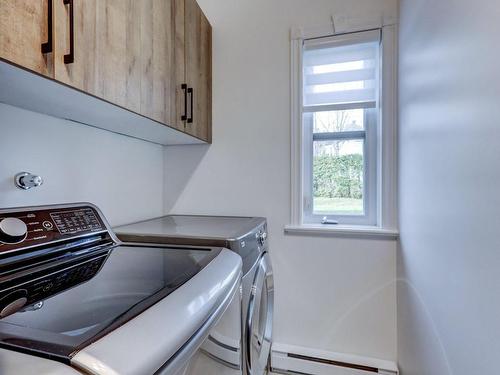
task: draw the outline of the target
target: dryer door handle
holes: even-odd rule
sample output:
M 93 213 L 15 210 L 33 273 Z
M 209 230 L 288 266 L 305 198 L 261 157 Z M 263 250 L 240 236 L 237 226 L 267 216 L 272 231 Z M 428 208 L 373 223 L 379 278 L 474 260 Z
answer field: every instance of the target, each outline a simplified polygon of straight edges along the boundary
M 248 374 L 259 374 L 259 370 L 263 372 L 265 369 L 268 361 L 271 348 L 272 338 L 274 307 L 274 288 L 273 271 L 268 253 L 264 253 L 259 262 L 259 264 L 252 287 L 249 300 L 246 325 L 245 329 L 246 345 L 246 359 L 245 363 Z

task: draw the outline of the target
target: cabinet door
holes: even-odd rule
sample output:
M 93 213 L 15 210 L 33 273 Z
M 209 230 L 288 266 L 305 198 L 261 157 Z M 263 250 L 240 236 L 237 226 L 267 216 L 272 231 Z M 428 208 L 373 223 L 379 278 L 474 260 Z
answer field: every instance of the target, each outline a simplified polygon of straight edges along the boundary
M 188 118 L 186 122 L 186 132 L 211 143 L 212 92 L 211 83 L 211 53 L 212 49 L 211 26 L 195 0 L 185 0 L 185 49 L 186 71 L 186 80 L 188 88 Z
M 96 71 L 97 60 L 96 41 L 96 24 L 97 20 L 96 9 L 96 2 L 100 0 L 74 0 L 65 4 L 63 0 L 55 0 L 56 37 L 55 60 L 55 79 L 85 92 L 95 95 L 99 95 Z M 70 56 L 71 48 L 71 43 L 73 43 L 73 51 L 72 62 L 68 61 L 65 62 L 65 55 Z M 73 17 L 73 41 L 71 41 L 71 17 Z
M 142 68 L 141 89 L 141 114 L 165 124 L 175 126 L 176 116 L 176 89 L 175 66 L 175 54 L 176 0 L 141 0 L 141 64 Z
M 174 73 L 176 86 L 175 87 L 175 118 L 173 123 L 173 126 L 182 131 L 186 131 L 187 105 L 187 93 L 186 72 L 185 29 L 185 0 L 174 0 L 175 4 L 175 52 L 175 71 Z
M 58 5 L 56 9 L 57 33 L 57 46 L 55 60 L 55 78 L 60 81 L 135 112 L 140 112 L 141 83 L 141 21 L 140 12 L 143 1 L 125 0 L 55 0 Z M 65 62 L 65 55 L 69 55 L 73 49 L 74 59 Z
M 0 0 L 0 57 L 11 62 L 44 75 L 51 77 L 53 76 L 53 57 L 52 53 L 42 53 L 42 44 L 48 43 L 51 32 L 49 29 L 49 17 L 51 17 L 49 5 L 53 5 L 52 0 Z M 47 51 L 51 49 L 47 47 Z

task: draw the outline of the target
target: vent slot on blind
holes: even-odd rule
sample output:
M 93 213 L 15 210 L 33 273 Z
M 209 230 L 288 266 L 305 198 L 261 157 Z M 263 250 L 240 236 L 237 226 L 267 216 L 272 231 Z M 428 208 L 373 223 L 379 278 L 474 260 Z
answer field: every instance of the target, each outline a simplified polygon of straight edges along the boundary
M 379 94 L 377 84 L 379 75 L 378 67 L 380 36 L 380 30 L 358 33 L 353 45 L 353 36 L 349 35 L 348 39 L 343 35 L 304 41 L 303 60 L 303 106 L 308 107 L 331 105 L 344 105 L 348 103 L 372 103 L 375 108 Z

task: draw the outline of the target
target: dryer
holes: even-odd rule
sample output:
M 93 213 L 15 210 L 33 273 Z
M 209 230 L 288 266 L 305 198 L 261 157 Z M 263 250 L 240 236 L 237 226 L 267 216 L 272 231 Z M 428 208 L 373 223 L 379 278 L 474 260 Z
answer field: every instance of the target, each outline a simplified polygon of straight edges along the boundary
M 123 241 L 129 243 L 154 243 L 183 245 L 216 246 L 227 248 L 240 255 L 243 261 L 243 267 L 241 311 L 241 344 L 234 348 L 235 338 L 238 333 L 222 324 L 211 332 L 212 340 L 206 344 L 202 358 L 208 361 L 208 357 L 224 365 L 230 353 L 238 353 L 241 364 L 240 373 L 247 375 L 263 375 L 267 371 L 272 340 L 274 303 L 274 288 L 273 271 L 269 254 L 267 223 L 266 219 L 261 217 L 212 216 L 197 215 L 170 215 L 115 228 L 116 235 Z M 227 365 L 216 371 L 204 371 L 205 375 L 218 375 L 230 373 Z

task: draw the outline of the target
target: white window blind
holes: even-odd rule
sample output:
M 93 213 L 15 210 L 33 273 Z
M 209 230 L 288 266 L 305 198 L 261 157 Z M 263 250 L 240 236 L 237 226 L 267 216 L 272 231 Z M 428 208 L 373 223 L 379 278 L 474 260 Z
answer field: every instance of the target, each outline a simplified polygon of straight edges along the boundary
M 378 94 L 378 67 L 380 35 L 379 31 L 372 31 L 358 34 L 354 43 L 351 36 L 347 37 L 339 36 L 317 40 L 308 40 L 304 42 L 303 59 L 303 104 L 307 112 L 307 107 L 344 105 L 349 104 L 359 108 L 356 104 L 364 103 L 363 108 L 376 106 Z

